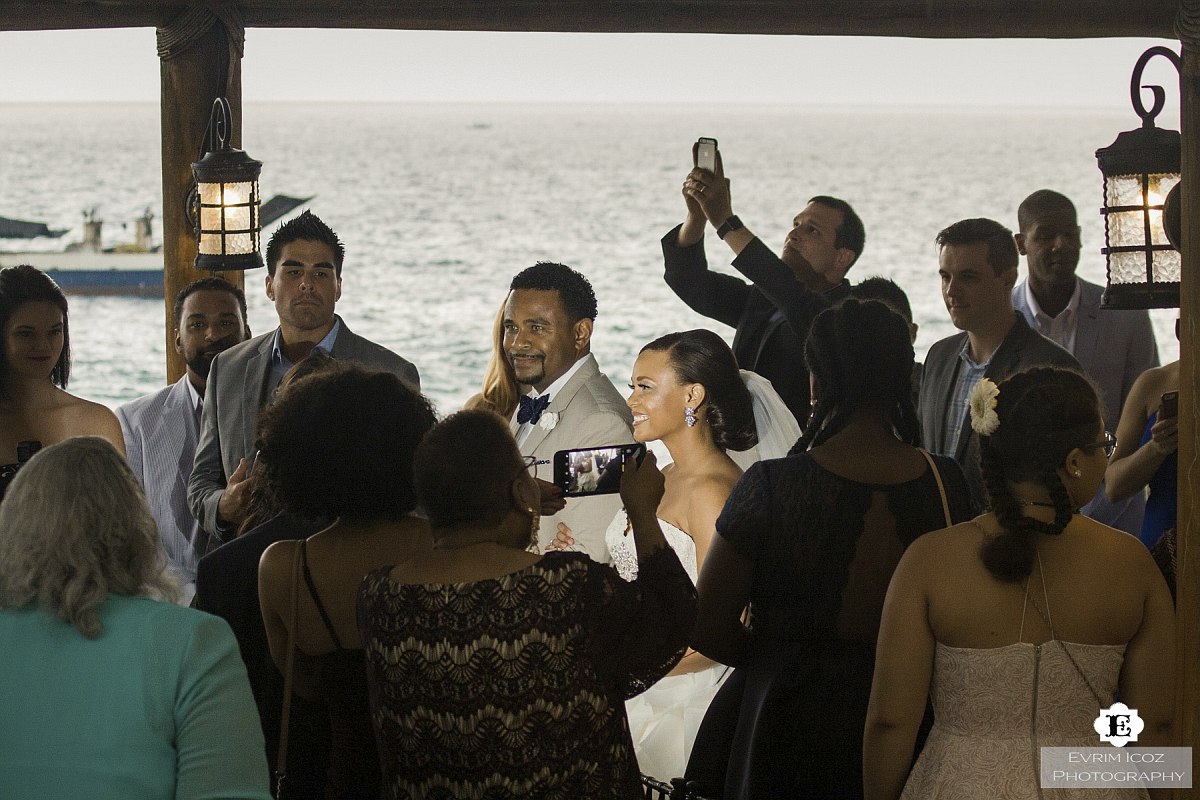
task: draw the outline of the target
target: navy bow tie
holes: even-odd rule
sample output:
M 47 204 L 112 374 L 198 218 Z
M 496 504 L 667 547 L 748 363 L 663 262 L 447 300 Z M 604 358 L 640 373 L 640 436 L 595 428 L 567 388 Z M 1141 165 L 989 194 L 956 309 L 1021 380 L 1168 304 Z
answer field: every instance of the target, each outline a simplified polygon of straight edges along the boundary
M 547 407 L 550 402 L 550 397 L 547 393 L 535 399 L 525 395 L 519 398 L 519 407 L 517 415 L 517 420 L 519 424 L 529 423 L 536 424 Z

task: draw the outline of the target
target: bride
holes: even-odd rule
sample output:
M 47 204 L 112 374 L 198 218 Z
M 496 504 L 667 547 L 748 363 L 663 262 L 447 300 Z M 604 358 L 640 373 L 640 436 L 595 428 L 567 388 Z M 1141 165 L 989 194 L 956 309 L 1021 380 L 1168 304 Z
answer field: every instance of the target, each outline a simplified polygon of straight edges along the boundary
M 754 373 L 739 371 L 731 349 L 716 333 L 702 329 L 666 334 L 643 347 L 634 365 L 627 404 L 633 413 L 633 437 L 640 442 L 661 442 L 673 463 L 663 469 L 665 490 L 657 512 L 665 535 L 694 582 L 715 533 L 717 519 L 744 466 L 754 460 L 783 456 L 800 435 L 799 425 L 767 381 Z M 626 704 L 630 728 L 641 772 L 663 780 L 682 775 L 701 720 L 728 669 L 691 650 L 668 676 Z M 609 526 L 606 537 L 612 561 L 622 578 L 633 581 L 637 574 L 637 559 L 623 510 Z M 571 545 L 570 530 L 560 524 L 556 546 Z M 726 451 L 748 451 L 738 454 L 741 465 Z

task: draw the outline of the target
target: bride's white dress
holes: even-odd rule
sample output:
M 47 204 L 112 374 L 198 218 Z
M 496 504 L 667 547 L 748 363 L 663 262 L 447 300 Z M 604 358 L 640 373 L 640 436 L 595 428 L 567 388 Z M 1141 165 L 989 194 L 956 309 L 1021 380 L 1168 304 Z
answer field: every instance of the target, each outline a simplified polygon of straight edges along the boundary
M 682 776 L 699 727 L 708 706 L 730 670 L 721 664 L 697 672 L 665 677 L 641 694 L 627 701 L 626 710 L 640 771 L 661 780 Z M 627 517 L 623 510 L 615 516 L 606 533 L 606 540 L 614 566 L 623 579 L 631 581 L 637 577 L 637 561 L 632 535 L 627 534 Z M 687 533 L 660 519 L 659 523 L 665 537 L 694 583 L 698 577 L 696 552 L 693 540 Z

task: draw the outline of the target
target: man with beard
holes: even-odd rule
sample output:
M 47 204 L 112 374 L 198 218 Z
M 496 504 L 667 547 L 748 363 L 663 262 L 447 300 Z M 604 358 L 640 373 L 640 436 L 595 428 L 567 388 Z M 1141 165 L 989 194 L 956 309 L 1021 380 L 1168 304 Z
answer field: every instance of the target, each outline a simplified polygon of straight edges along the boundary
M 555 451 L 609 446 L 632 443 L 632 413 L 612 383 L 600 370 L 589 346 L 598 305 L 592 287 L 584 276 L 561 264 L 541 262 L 518 273 L 513 279 L 503 313 L 503 349 L 519 386 L 528 389 L 509 423 L 522 455 L 536 457 L 538 479 L 549 480 Z M 560 521 L 570 529 L 577 547 L 599 562 L 610 561 L 604 532 L 622 505 L 618 494 L 573 498 L 559 512 L 540 521 L 539 544 L 544 548 L 553 541 Z M 543 513 L 562 508 L 544 498 Z
M 188 505 L 203 529 L 223 542 L 229 540 L 245 514 L 248 491 L 247 476 L 254 456 L 257 416 L 290 368 L 318 347 L 340 361 L 355 362 L 369 369 L 393 373 L 419 392 L 419 376 L 415 366 L 391 351 L 352 332 L 334 310 L 341 293 L 344 247 L 334 231 L 309 211 L 280 226 L 268 241 L 265 257 L 267 263 L 266 294 L 274 303 L 280 327 L 235 346 L 213 361 L 193 470 L 187 487 Z M 353 469 L 353 465 L 328 465 L 332 469 Z
M 117 415 L 122 428 L 129 463 L 144 488 L 171 568 L 186 585 L 186 603 L 194 593 L 198 559 L 210 549 L 211 538 L 202 530 L 188 508 L 186 492 L 199 432 L 199 422 L 212 360 L 219 353 L 249 338 L 250 330 L 246 320 L 246 300 L 243 291 L 219 277 L 208 277 L 190 283 L 180 291 L 174 303 L 175 347 L 186 363 L 186 373 L 175 383 L 117 408 Z
M 718 150 L 713 171 L 695 166 L 684 181 L 683 194 L 687 210 L 685 221 L 662 238 L 666 283 L 693 311 L 736 328 L 732 348 L 740 367 L 767 377 L 801 425 L 808 418 L 810 405 L 809 379 L 804 358 L 804 344 L 812 321 L 819 312 L 847 297 L 851 289 L 844 276 L 861 254 L 865 239 L 864 224 L 848 203 L 835 197 L 815 196 L 794 218 L 780 257 L 776 255 L 733 214 L 729 182 Z M 709 223 L 734 254 L 732 266 L 750 281 L 750 285 L 739 278 L 709 270 L 703 244 L 705 226 Z

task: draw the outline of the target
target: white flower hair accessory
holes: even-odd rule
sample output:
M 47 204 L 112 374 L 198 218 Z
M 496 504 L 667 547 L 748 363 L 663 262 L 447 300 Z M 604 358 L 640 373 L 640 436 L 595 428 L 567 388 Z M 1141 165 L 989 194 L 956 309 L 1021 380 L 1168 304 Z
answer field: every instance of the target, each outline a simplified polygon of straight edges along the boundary
M 559 414 L 554 412 L 544 412 L 541 416 L 538 423 L 539 427 L 548 432 L 553 430 L 557 426 L 559 419 Z
M 980 435 L 988 436 L 994 433 L 1000 423 L 996 410 L 999 390 L 996 384 L 988 378 L 983 378 L 975 385 L 969 396 L 969 410 L 972 429 Z

